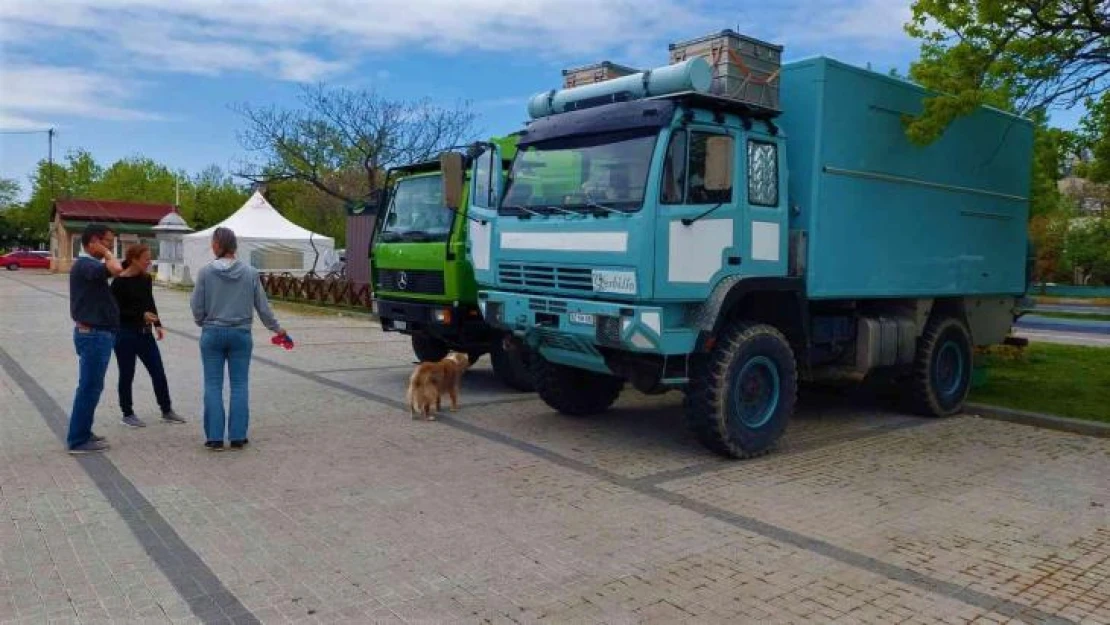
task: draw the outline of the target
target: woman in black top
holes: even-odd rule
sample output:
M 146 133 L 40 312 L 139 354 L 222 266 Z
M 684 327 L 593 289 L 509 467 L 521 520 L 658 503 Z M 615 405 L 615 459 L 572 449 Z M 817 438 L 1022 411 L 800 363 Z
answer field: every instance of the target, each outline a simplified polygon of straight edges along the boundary
M 151 251 L 146 245 L 130 245 L 126 251 L 123 272 L 113 281 L 111 289 L 120 307 L 120 327 L 115 346 L 115 353 L 119 370 L 119 403 L 123 413 L 122 424 L 131 427 L 145 427 L 145 423 L 134 414 L 132 402 L 132 386 L 135 370 L 136 358 L 142 361 L 151 378 L 158 403 L 161 409 L 163 421 L 169 423 L 185 423 L 184 419 L 175 413 L 172 407 L 167 381 L 159 349 L 155 340 L 162 340 L 164 335 L 153 297 L 152 276 L 147 272 L 151 262 Z

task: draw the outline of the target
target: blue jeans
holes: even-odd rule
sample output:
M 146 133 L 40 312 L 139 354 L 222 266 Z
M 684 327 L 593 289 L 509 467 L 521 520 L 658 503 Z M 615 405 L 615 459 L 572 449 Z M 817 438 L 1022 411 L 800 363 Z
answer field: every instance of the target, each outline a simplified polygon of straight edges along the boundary
M 120 407 L 124 416 L 134 415 L 132 385 L 136 367 L 136 359 L 140 360 L 150 375 L 158 404 L 163 413 L 172 409 L 167 379 L 157 343 L 154 335 L 140 328 L 121 327 L 115 345 L 115 352 L 119 373 L 118 391 Z
M 246 439 L 249 422 L 249 402 L 248 377 L 253 345 L 250 329 L 206 327 L 202 330 L 200 342 L 204 380 L 204 427 L 207 442 L 224 441 L 225 428 L 228 428 L 228 438 L 233 441 Z M 223 390 L 225 362 L 230 382 L 230 424 L 225 414 L 223 399 Z
M 116 336 L 115 331 L 96 329 L 85 330 L 74 328 L 74 343 L 79 362 L 79 378 L 70 418 L 67 440 L 67 446 L 71 449 L 88 442 L 91 436 L 95 412 L 104 386 L 104 380 L 111 358 Z

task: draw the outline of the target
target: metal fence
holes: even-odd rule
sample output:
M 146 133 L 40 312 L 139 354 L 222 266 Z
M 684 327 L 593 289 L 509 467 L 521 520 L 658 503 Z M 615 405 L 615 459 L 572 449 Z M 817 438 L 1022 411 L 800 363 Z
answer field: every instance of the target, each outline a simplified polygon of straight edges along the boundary
M 265 273 L 259 276 L 268 296 L 289 300 L 313 304 L 345 306 L 370 310 L 371 306 L 372 292 L 369 284 L 357 284 L 341 274 L 333 273 L 322 276 L 311 274 L 301 277 L 295 276 L 289 273 Z

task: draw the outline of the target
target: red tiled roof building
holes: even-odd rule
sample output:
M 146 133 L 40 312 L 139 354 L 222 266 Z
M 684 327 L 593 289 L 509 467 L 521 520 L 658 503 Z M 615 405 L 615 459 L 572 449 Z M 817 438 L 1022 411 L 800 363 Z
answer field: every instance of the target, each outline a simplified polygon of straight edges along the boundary
M 145 243 L 153 250 L 157 250 L 153 227 L 165 216 L 176 211 L 174 204 L 159 204 L 106 200 L 78 199 L 67 199 L 54 201 L 51 217 L 51 242 L 52 270 L 57 271 L 68 271 L 73 261 L 81 252 L 80 236 L 87 223 L 102 223 L 111 227 L 116 233 L 116 255 L 122 255 L 122 250 L 132 243 Z

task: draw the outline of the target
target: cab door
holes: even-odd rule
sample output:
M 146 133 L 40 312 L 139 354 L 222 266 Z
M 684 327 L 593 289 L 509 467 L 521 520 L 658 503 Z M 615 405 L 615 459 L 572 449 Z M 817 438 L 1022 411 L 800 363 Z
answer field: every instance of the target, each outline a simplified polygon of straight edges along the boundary
M 481 285 L 495 285 L 495 271 L 492 246 L 494 241 L 497 212 L 503 186 L 503 178 L 501 168 L 502 158 L 498 146 L 492 142 L 485 145 L 485 150 L 474 160 L 468 192 L 468 215 L 472 218 L 466 220 L 467 232 L 467 256 L 474 270 L 476 281 Z
M 750 234 L 744 244 L 743 275 L 755 277 L 781 277 L 788 274 L 788 258 L 789 216 L 786 207 L 786 172 L 783 166 L 785 155 L 781 138 L 766 133 L 753 131 L 744 136 L 744 145 L 741 152 L 744 156 L 745 197 L 743 201 L 747 212 L 747 227 Z
M 671 131 L 661 170 L 656 227 L 656 246 L 654 280 L 654 292 L 657 299 L 697 300 L 706 297 L 714 285 L 725 276 L 739 272 L 746 227 L 736 182 L 740 179 L 738 152 L 740 141 L 732 129 L 716 126 L 691 124 Z

